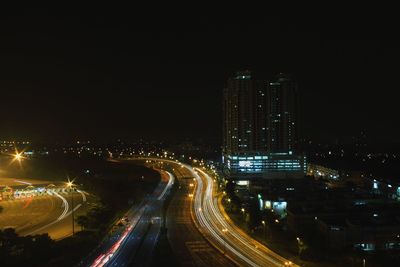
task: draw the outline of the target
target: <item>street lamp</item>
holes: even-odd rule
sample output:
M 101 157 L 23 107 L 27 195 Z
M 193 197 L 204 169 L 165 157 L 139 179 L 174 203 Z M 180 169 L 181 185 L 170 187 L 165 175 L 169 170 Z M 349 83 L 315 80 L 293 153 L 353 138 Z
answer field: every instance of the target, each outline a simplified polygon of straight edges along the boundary
M 73 191 L 71 196 L 72 212 L 71 211 L 72 218 L 72 236 L 74 236 L 75 229 L 74 222 L 74 198 Z M 66 182 L 67 187 L 71 189 L 72 190 L 73 190 L 73 186 L 75 186 L 73 182 L 73 179 L 71 182 L 68 178 L 68 182 Z
M 244 218 L 245 213 L 245 209 L 243 208 L 241 208 L 241 212 L 242 212 Z
M 22 160 L 22 156 L 21 153 L 17 153 L 14 155 L 14 159 L 18 161 L 21 161 Z
M 224 248 L 223 252 L 225 252 L 223 254 L 227 253 L 226 252 L 226 242 L 224 238 L 222 238 L 223 240 Z M 228 230 L 227 228 L 223 228 L 222 230 L 223 234 L 225 234 L 229 231 Z
M 266 223 L 263 219 L 262 222 L 261 222 L 263 226 L 264 234 L 264 238 L 266 241 Z
M 231 200 L 229 197 L 227 200 L 228 204 L 228 208 L 230 212 L 232 209 L 231 204 Z
M 20 163 L 21 163 L 21 162 L 24 158 L 23 154 L 23 150 L 22 152 L 18 152 L 17 148 L 16 150 L 15 148 L 15 154 L 11 154 L 12 158 L 13 156 L 12 162 L 17 161 Z
M 304 248 L 304 244 L 302 240 L 301 241 L 300 237 L 297 237 L 296 239 L 298 243 L 298 249 L 299 247 L 298 252 L 298 256 L 300 257 L 301 252 Z

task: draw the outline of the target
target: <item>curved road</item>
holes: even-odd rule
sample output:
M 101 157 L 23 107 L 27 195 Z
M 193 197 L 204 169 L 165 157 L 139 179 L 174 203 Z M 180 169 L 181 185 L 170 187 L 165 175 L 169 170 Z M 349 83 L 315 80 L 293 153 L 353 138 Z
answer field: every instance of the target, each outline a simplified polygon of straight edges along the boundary
M 240 266 L 298 266 L 272 251 L 262 244 L 252 238 L 240 229 L 234 225 L 224 212 L 222 207 L 218 203 L 217 193 L 213 179 L 204 171 L 198 168 L 194 168 L 189 165 L 180 163 L 175 161 L 155 158 L 148 158 L 152 160 L 172 163 L 180 165 L 179 172 L 185 172 L 187 176 L 194 177 L 196 182 L 191 193 L 187 192 L 186 195 L 194 199 L 192 209 L 188 208 L 183 202 L 179 204 L 180 208 L 177 207 L 173 210 L 189 210 L 194 213 L 196 225 L 201 234 L 222 254 Z M 170 240 L 173 248 L 176 247 L 175 240 Z M 181 257 L 179 250 L 176 256 Z M 222 265 L 217 263 L 211 266 Z
M 128 266 L 132 264 L 135 266 L 146 266 L 150 265 L 152 253 L 157 243 L 162 224 L 161 217 L 161 210 L 164 202 L 174 182 L 174 176 L 168 172 L 160 171 L 162 178 L 152 194 L 148 195 L 140 204 L 132 207 L 125 213 L 124 217 L 128 219 L 128 223 L 123 227 L 113 233 L 101 243 L 97 249 L 86 259 L 80 262 L 77 266 L 89 266 L 93 267 L 110 266 Z
M 72 219 L 71 215 L 72 207 L 72 195 L 74 199 L 74 214 L 75 218 L 83 213 L 85 209 L 82 205 L 86 202 L 86 197 L 83 193 L 77 192 L 79 193 L 53 193 L 53 195 L 48 195 L 38 196 L 22 199 L 1 201 L 1 205 L 4 209 L 0 216 L 0 229 L 10 228 L 14 228 L 18 234 L 22 236 L 48 233 L 52 239 L 60 239 L 68 236 L 72 234 Z M 80 230 L 79 226 L 75 225 L 75 231 Z
M 207 267 L 214 266 L 234 266 L 234 264 L 221 253 L 214 248 L 203 236 L 195 225 L 192 209 L 193 198 L 189 195 L 193 193 L 195 183 L 193 173 L 182 165 L 173 161 L 169 161 L 170 164 L 174 166 L 174 173 L 178 178 L 180 187 L 175 194 L 168 208 L 167 215 L 167 236 L 170 244 L 181 266 L 203 266 Z
M 216 195 L 215 183 L 211 177 L 204 171 L 199 168 L 194 168 L 194 174 L 198 183 L 196 193 L 194 207 L 195 205 L 196 216 L 211 242 L 218 245 L 226 254 L 229 257 L 240 265 L 249 266 L 296 266 L 295 264 L 272 251 L 262 244 L 252 238 L 232 223 L 221 210 L 222 208 L 218 203 L 218 199 Z

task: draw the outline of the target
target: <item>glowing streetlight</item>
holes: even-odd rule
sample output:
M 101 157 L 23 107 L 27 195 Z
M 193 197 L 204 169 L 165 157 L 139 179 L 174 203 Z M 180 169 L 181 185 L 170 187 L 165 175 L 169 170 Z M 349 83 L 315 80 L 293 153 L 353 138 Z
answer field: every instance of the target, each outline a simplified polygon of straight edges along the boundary
M 266 223 L 263 219 L 261 222 L 263 226 L 264 234 L 264 239 L 266 239 Z
M 72 188 L 73 184 L 74 185 L 72 181 L 69 181 L 66 183 L 67 187 Z
M 300 256 L 301 255 L 302 251 L 306 249 L 306 246 L 302 239 L 299 237 L 296 238 L 298 245 L 298 256 Z
M 72 193 L 71 198 L 72 210 L 71 214 L 72 218 L 72 235 L 74 236 L 75 229 L 74 220 L 74 197 Z M 67 183 L 66 181 L 66 186 L 71 189 L 73 189 L 73 185 L 74 186 L 76 185 L 72 182 L 75 180 L 72 180 L 72 181 L 68 179 Z
M 14 155 L 14 159 L 18 161 L 21 161 L 23 157 L 22 158 L 22 153 L 17 153 Z
M 15 149 L 15 153 L 10 155 L 13 157 L 12 162 L 17 161 L 20 163 L 21 163 L 21 162 L 25 157 L 23 155 L 23 151 L 19 152 L 17 151 L 19 150 Z

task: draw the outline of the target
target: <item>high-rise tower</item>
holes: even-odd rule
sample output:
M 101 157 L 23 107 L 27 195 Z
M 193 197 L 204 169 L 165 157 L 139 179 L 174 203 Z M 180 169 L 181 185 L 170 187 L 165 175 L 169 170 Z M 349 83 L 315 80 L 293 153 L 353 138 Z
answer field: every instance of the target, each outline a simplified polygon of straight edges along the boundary
M 298 148 L 298 123 L 297 119 L 298 113 L 297 109 L 298 103 L 297 84 L 287 75 L 279 74 L 275 80 L 267 83 L 266 98 L 268 108 L 267 113 L 268 117 L 267 122 L 268 127 L 267 128 L 268 151 L 273 152 L 283 152 L 296 151 Z
M 250 176 L 273 177 L 303 176 L 305 168 L 305 158 L 298 152 L 297 109 L 297 84 L 287 75 L 280 74 L 272 81 L 268 82 L 255 80 L 249 71 L 241 71 L 229 79 L 224 90 L 223 101 L 223 158 L 230 176 Z

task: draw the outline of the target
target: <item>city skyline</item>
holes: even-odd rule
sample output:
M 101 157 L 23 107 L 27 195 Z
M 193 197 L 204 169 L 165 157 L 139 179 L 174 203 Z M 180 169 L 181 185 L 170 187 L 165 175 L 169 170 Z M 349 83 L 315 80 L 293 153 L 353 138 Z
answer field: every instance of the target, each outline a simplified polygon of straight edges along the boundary
M 337 13 L 317 12 L 309 15 L 298 10 L 294 14 L 285 9 L 257 9 L 248 3 L 240 5 L 237 13 L 227 9 L 216 11 L 212 5 L 204 12 L 197 6 L 191 9 L 175 8 L 174 12 L 111 4 L 73 5 L 3 9 L 0 22 L 0 266 L 82 267 L 121 266 L 305 266 L 345 266 L 361 267 L 399 266 L 400 260 L 400 126 L 397 122 L 397 63 L 400 59 L 391 16 L 385 13 L 385 20 L 362 11 Z

